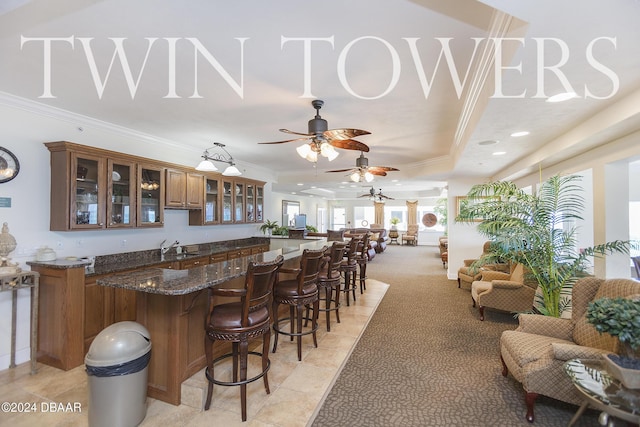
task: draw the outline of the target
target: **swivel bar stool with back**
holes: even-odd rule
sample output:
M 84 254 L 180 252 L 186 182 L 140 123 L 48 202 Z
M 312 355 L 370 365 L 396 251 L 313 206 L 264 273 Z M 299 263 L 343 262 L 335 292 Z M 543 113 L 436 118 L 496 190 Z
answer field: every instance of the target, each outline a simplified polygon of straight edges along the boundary
M 270 340 L 271 306 L 273 288 L 278 272 L 284 261 L 281 254 L 274 261 L 261 263 L 249 263 L 245 279 L 244 288 L 225 289 L 213 287 L 209 289 L 210 310 L 205 323 L 205 351 L 207 362 L 205 373 L 208 383 L 208 387 L 205 410 L 209 410 L 214 384 L 225 386 L 240 386 L 241 399 L 242 421 L 246 421 L 247 416 L 246 403 L 246 384 L 263 378 L 266 394 L 270 393 L 267 374 L 270 364 L 268 356 Z M 232 381 L 222 381 L 214 378 L 214 364 L 229 357 L 233 358 Z M 247 379 L 248 355 L 260 356 L 262 360 L 262 370 L 258 375 Z M 213 359 L 213 346 L 216 341 L 232 341 L 232 352 Z M 263 342 L 261 353 L 248 350 L 248 341 L 262 336 Z M 227 297 L 240 297 L 239 301 L 214 305 L 214 296 Z
M 340 305 L 341 281 L 341 277 L 340 268 L 346 248 L 346 243 L 335 241 L 327 251 L 328 256 L 326 256 L 318 278 L 319 299 L 325 302 L 324 307 L 320 307 L 319 311 L 326 313 L 326 329 L 330 332 L 330 313 L 335 310 L 337 323 L 340 323 L 339 310 Z
M 301 257 L 300 268 L 293 269 L 281 268 L 278 273 L 274 289 L 273 306 L 273 328 L 276 333 L 274 340 L 273 353 L 276 352 L 279 334 L 297 338 L 298 361 L 301 361 L 302 350 L 301 339 L 303 335 L 312 334 L 315 348 L 317 345 L 316 331 L 318 327 L 317 322 L 319 307 L 319 295 L 317 282 L 326 247 L 319 250 L 313 250 L 305 249 Z M 313 308 L 311 329 L 303 331 L 302 321 L 304 316 L 303 309 L 310 304 Z M 289 318 L 279 319 L 278 310 L 280 304 L 290 305 Z M 280 329 L 280 322 L 287 320 L 290 324 L 290 333 Z M 281 279 L 281 274 L 296 274 L 295 278 L 286 280 Z
M 352 295 L 355 303 L 356 297 L 356 276 L 358 267 L 357 256 L 358 248 L 362 238 L 358 236 L 355 236 L 351 238 L 341 264 L 340 271 L 344 277 L 344 287 L 341 291 L 345 293 L 347 306 L 350 306 L 350 292 Z
M 361 242 L 358 247 L 356 261 L 359 267 L 359 281 L 360 293 L 363 294 L 363 291 L 366 290 L 366 273 L 368 261 L 368 254 L 367 254 L 371 233 L 366 233 L 363 237 Z

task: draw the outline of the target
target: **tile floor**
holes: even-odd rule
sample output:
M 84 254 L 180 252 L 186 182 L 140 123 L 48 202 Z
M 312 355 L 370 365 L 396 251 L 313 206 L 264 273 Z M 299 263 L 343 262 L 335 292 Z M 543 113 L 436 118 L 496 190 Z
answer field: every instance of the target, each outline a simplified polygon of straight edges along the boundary
M 388 288 L 387 284 L 368 279 L 366 293 L 357 295 L 357 301 L 348 307 L 344 303 L 340 310 L 341 323 L 337 324 L 332 314 L 331 332 L 326 332 L 324 313 L 320 314 L 318 334 L 318 348 L 314 348 L 310 335 L 303 338 L 303 361 L 298 363 L 295 341 L 291 342 L 284 336 L 280 336 L 277 352 L 270 354 L 271 366 L 269 373 L 270 395 L 265 394 L 262 379 L 251 383 L 247 387 L 247 422 L 241 423 L 239 387 L 214 387 L 211 409 L 203 412 L 203 404 L 206 397 L 206 381 L 203 369 L 182 384 L 182 405 L 175 406 L 151 398 L 147 399 L 147 414 L 140 426 L 292 426 L 297 427 L 307 425 L 313 417 Z M 6 412 L 5 405 L 0 412 L 0 425 L 23 426 L 88 426 L 88 382 L 83 366 L 65 372 L 39 363 L 37 375 L 30 375 L 29 363 L 24 363 L 15 368 L 0 372 L 0 402 L 16 403 L 12 409 L 22 409 L 22 413 Z M 224 366 L 217 367 L 216 376 L 224 374 Z

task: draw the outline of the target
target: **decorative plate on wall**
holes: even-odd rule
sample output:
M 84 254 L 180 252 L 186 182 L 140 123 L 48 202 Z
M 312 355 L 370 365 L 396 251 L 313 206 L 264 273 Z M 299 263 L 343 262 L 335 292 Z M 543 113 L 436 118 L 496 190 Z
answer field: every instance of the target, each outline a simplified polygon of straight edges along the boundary
M 429 228 L 435 226 L 437 222 L 437 218 L 435 214 L 431 213 L 426 213 L 422 218 L 422 224 Z

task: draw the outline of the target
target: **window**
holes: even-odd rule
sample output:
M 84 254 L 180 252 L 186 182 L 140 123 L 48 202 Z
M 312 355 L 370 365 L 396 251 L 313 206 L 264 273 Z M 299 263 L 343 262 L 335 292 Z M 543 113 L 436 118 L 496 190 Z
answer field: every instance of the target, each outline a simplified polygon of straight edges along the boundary
M 331 229 L 336 230 L 346 227 L 346 212 L 345 208 L 339 207 L 333 207 L 332 212 Z
M 375 211 L 373 206 L 362 206 L 354 208 L 354 227 L 368 227 L 375 222 Z

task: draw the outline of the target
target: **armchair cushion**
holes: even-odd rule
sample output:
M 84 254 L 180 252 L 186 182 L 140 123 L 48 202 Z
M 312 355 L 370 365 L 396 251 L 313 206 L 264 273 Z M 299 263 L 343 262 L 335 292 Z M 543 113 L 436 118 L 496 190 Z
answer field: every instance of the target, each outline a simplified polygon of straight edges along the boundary
M 553 354 L 555 359 L 567 361 L 577 358 L 586 359 L 599 359 L 604 354 L 610 353 L 607 351 L 591 347 L 583 346 L 571 343 L 570 344 L 559 342 L 555 342 L 551 344 L 552 346 Z

